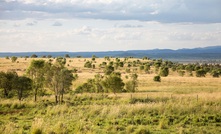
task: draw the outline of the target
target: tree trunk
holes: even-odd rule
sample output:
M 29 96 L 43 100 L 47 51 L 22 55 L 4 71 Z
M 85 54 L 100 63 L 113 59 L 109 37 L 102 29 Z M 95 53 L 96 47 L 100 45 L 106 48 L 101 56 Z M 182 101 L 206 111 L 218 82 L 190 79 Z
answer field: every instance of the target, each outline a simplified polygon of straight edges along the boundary
M 37 90 L 35 88 L 34 99 L 35 103 L 37 100 Z
M 55 99 L 56 105 L 58 102 L 58 97 L 59 96 L 55 95 Z
M 18 88 L 18 98 L 20 102 L 22 98 L 22 90 L 19 90 Z
M 58 99 L 60 105 L 61 103 L 61 97 L 59 93 L 58 97 L 59 101 Z
M 63 99 L 64 89 L 62 89 L 61 94 L 61 102 L 63 102 Z
M 7 89 L 4 89 L 4 94 L 5 98 L 7 98 L 9 94 L 7 91 Z

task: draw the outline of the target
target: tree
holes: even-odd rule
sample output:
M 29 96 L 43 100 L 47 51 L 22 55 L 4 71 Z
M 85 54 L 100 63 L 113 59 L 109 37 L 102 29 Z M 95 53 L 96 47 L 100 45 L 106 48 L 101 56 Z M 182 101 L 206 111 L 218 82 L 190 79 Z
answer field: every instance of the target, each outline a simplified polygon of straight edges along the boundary
M 107 65 L 105 68 L 104 72 L 106 75 L 110 75 L 114 70 L 114 67 L 111 65 Z
M 47 58 L 52 58 L 52 55 L 48 55 Z
M 137 90 L 138 84 L 138 79 L 137 81 L 138 76 L 136 73 L 132 74 L 131 74 L 130 78 L 132 79 L 125 84 L 126 88 L 127 91 L 130 92 L 135 92 Z
M 178 70 L 178 74 L 183 77 L 185 75 L 185 71 L 181 70 Z
M 196 70 L 196 77 L 205 77 L 206 73 L 206 71 L 202 69 L 198 69 L 200 70 Z
M 60 73 L 59 77 L 60 75 L 59 87 L 60 85 L 59 89 L 60 87 L 59 91 L 60 89 L 59 96 L 59 101 L 62 102 L 63 102 L 63 96 L 66 90 L 67 91 L 68 91 L 72 85 L 72 81 L 77 79 L 76 78 L 76 77 L 73 76 L 72 71 L 67 69 L 68 68 L 64 68 L 60 70 Z
M 139 67 L 140 71 L 144 70 L 144 65 L 140 65 Z
M 57 58 L 55 64 L 47 63 L 46 63 L 45 67 L 47 71 L 46 74 L 46 84 L 54 93 L 55 97 L 55 101 L 56 103 L 60 102 L 59 103 L 63 102 L 63 95 L 65 92 L 65 91 L 69 90 L 72 84 L 72 81 L 76 79 L 78 77 L 76 76 L 74 77 L 71 70 L 68 70 L 65 66 L 66 60 L 67 59 L 59 57 L 61 58 Z
M 14 87 L 15 80 L 18 76 L 16 72 L 12 71 L 7 71 L 9 72 L 4 73 L 6 72 L 0 72 L 0 88 L 4 89 L 3 90 L 3 93 L 5 98 L 8 98 L 9 96 L 10 90 L 11 92 Z
M 31 90 L 32 88 L 32 80 L 30 78 L 23 76 L 19 76 L 15 81 L 15 88 L 17 91 L 17 93 L 19 101 L 21 101 L 23 96 L 23 93 L 28 90 Z
M 155 70 L 156 74 L 158 72 L 160 67 L 161 67 L 162 61 L 162 59 L 160 59 L 154 62 Z
M 85 62 L 84 67 L 88 68 L 92 68 L 92 62 L 88 61 L 86 61 L 86 64 Z
M 39 90 L 42 89 L 43 89 L 44 79 L 45 81 L 44 77 L 45 69 L 44 71 L 45 61 L 43 60 L 32 60 L 32 61 L 28 69 L 27 70 L 27 74 L 32 80 L 32 85 L 34 92 L 34 101 L 37 101 L 37 95 Z
M 103 93 L 104 91 L 104 89 L 102 85 L 103 77 L 102 75 L 98 74 L 97 73 L 94 77 L 94 81 L 93 79 L 94 83 L 94 86 L 95 92 L 99 93 Z
M 36 58 L 39 57 L 35 54 L 34 54 L 30 57 L 32 58 Z
M 169 75 L 169 68 L 167 67 L 161 67 L 160 72 L 160 74 L 159 75 L 163 77 L 165 77 Z
M 218 78 L 221 74 L 221 71 L 217 70 L 219 69 L 215 69 L 211 71 L 211 75 L 214 77 Z M 221 70 L 221 69 L 220 68 L 220 70 Z
M 159 76 L 154 76 L 153 80 L 157 82 L 161 82 L 161 77 Z
M 109 91 L 114 93 L 114 94 L 118 92 L 122 92 L 123 90 L 123 88 L 125 84 L 124 85 L 122 78 L 117 75 L 113 73 L 110 75 L 106 76 L 106 77 L 103 83 L 104 87 Z
M 150 68 L 150 64 L 146 64 L 144 67 L 144 70 L 147 74 L 149 72 Z
M 13 56 L 12 55 L 11 60 L 13 63 L 16 62 L 17 58 L 16 56 Z
M 65 54 L 65 58 L 70 58 L 69 54 Z

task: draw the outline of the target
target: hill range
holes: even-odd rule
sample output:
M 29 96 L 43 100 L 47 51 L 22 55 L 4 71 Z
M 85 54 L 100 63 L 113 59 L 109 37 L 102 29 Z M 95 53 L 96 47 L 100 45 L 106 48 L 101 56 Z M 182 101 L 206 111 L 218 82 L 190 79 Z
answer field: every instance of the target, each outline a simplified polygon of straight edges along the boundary
M 0 57 L 4 57 L 9 56 L 9 57 L 14 56 L 22 57 L 27 56 L 32 56 L 30 55 L 35 54 L 39 57 L 50 55 L 54 57 L 63 56 L 67 54 L 71 57 L 81 56 L 82 57 L 88 58 L 92 56 L 92 55 L 96 55 L 98 57 L 103 57 L 107 56 L 114 57 L 132 57 L 141 58 L 145 56 L 150 57 L 148 58 L 155 59 L 162 58 L 167 60 L 176 61 L 184 61 L 182 62 L 189 61 L 207 61 L 216 60 L 220 61 L 221 59 L 221 46 L 212 46 L 210 47 L 197 48 L 189 49 L 180 49 L 176 50 L 168 49 L 162 49 L 142 50 L 138 50 L 118 51 L 110 51 L 90 52 L 2 52 L 0 53 Z

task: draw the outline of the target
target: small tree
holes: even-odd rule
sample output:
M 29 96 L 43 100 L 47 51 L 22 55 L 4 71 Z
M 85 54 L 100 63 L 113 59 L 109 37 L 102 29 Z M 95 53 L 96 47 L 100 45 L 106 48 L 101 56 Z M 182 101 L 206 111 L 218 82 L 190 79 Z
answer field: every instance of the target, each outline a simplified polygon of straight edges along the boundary
M 206 71 L 202 69 L 198 69 L 200 70 L 196 70 L 196 77 L 205 77 L 206 73 Z
M 169 75 L 169 68 L 167 67 L 161 67 L 160 72 L 160 76 L 165 77 Z
M 39 90 L 42 89 L 43 89 L 44 79 L 45 81 L 44 77 L 45 69 L 44 71 L 45 61 L 43 60 L 33 60 L 31 63 L 31 64 L 27 70 L 27 74 L 32 80 L 32 85 L 34 92 L 34 100 L 37 101 L 37 95 Z
M 7 71 L 9 72 L 4 73 L 6 72 L 0 72 L 0 88 L 4 89 L 3 90 L 3 93 L 5 98 L 9 97 L 10 90 L 11 92 L 14 87 L 14 84 L 16 79 L 18 76 L 16 72 L 12 71 Z
M 105 68 L 104 72 L 106 75 L 110 75 L 114 70 L 114 67 L 111 65 L 107 65 Z
M 113 73 L 113 74 L 106 76 L 106 77 L 103 83 L 104 87 L 109 91 L 114 93 L 114 94 L 118 92 L 122 92 L 123 90 L 124 84 L 122 78 L 117 75 Z
M 161 77 L 159 76 L 154 76 L 153 80 L 156 82 L 161 82 Z
M 36 58 L 39 57 L 35 54 L 34 54 L 30 57 L 32 58 Z
M 69 90 L 72 84 L 72 81 L 76 79 L 77 77 L 77 75 L 73 76 L 72 71 L 67 69 L 65 66 L 66 62 L 66 60 L 67 59 L 59 57 L 61 58 L 57 58 L 55 64 L 47 63 L 45 64 L 45 68 L 47 71 L 45 75 L 46 75 L 46 85 L 54 92 L 55 98 L 55 102 L 57 103 L 59 102 L 60 104 L 63 100 L 63 95 L 65 92 L 65 91 Z
M 65 58 L 70 58 L 69 54 L 65 54 Z
M 86 64 L 85 62 L 84 67 L 88 68 L 92 68 L 92 62 L 88 61 L 86 61 Z
M 16 62 L 17 58 L 16 56 L 12 56 L 11 59 L 12 63 Z
M 137 90 L 138 84 L 138 79 L 137 81 L 138 76 L 135 72 L 133 75 L 132 73 L 130 77 L 131 79 L 131 80 L 127 82 L 126 82 L 125 86 L 127 91 L 130 92 L 135 92 Z
M 144 67 L 144 70 L 147 74 L 149 72 L 150 68 L 150 64 L 146 64 Z
M 21 101 L 23 96 L 24 91 L 31 90 L 32 88 L 32 80 L 30 78 L 23 76 L 19 76 L 21 77 L 17 77 L 15 84 L 15 88 L 17 91 L 17 93 L 19 101 Z
M 178 74 L 183 77 L 185 75 L 185 71 L 181 70 L 178 70 Z
M 220 75 L 221 71 L 217 70 L 219 69 L 215 70 L 216 69 L 212 70 L 211 75 L 214 77 L 218 78 L 221 74 Z
M 52 55 L 48 55 L 47 58 L 52 58 Z

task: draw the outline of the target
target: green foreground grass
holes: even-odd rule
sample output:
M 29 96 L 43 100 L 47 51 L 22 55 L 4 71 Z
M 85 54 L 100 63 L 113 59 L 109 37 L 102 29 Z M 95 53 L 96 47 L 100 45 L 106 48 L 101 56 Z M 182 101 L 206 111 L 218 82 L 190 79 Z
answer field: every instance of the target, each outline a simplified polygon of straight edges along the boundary
M 34 134 L 43 133 L 53 134 L 74 133 L 106 133 L 110 134 L 121 133 L 133 133 L 137 134 L 150 133 L 173 133 L 177 134 L 188 133 L 221 133 L 221 97 L 214 97 L 216 93 L 209 93 L 196 95 L 196 94 L 186 95 L 158 93 L 157 94 L 145 93 L 135 93 L 133 94 L 125 93 L 123 94 L 75 94 L 71 95 L 71 94 L 65 96 L 65 101 L 63 104 L 57 105 L 53 102 L 53 96 L 39 98 L 38 103 L 34 103 L 32 100 L 27 100 L 20 102 L 16 100 L 1 100 L 0 109 L 0 131 L 2 134 L 25 133 L 36 133 Z
M 115 94 L 111 93 L 101 94 L 91 94 L 87 93 L 81 94 L 76 94 L 72 93 L 78 86 L 87 81 L 87 79 L 92 78 L 98 73 L 103 73 L 103 69 L 98 68 L 92 69 L 88 69 L 83 67 L 85 59 L 73 59 L 73 63 L 68 60 L 69 68 L 77 68 L 79 78 L 73 82 L 72 91 L 64 96 L 64 102 L 61 104 L 55 104 L 53 93 L 49 91 L 50 96 L 38 97 L 37 103 L 33 101 L 33 95 L 26 98 L 20 102 L 16 97 L 7 99 L 0 97 L 0 134 L 50 134 L 97 134 L 132 134 L 172 134 L 221 134 L 221 78 L 213 78 L 209 75 L 202 78 L 191 77 L 186 75 L 184 77 L 178 76 L 177 72 L 170 71 L 170 76 L 161 78 L 161 82 L 154 82 L 153 78 L 156 74 L 152 73 L 148 74 L 137 70 L 139 84 L 137 93 L 123 93 Z M 19 63 L 13 63 L 9 60 L 1 59 L 1 63 L 0 70 L 7 71 L 8 69 L 15 70 L 21 75 L 23 75 L 31 59 L 20 59 Z M 123 81 L 127 81 L 126 77 L 130 74 L 125 72 L 125 68 L 118 69 L 122 74 Z M 96 68 L 104 60 L 102 59 L 96 59 Z M 154 73 L 154 68 L 150 71 Z

